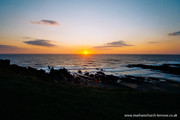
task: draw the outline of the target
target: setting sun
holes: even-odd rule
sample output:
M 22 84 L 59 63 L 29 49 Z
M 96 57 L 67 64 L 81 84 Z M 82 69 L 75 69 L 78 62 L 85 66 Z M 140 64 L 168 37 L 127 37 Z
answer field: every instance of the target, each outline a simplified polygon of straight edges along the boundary
M 88 51 L 85 51 L 82 53 L 87 54 L 88 54 Z

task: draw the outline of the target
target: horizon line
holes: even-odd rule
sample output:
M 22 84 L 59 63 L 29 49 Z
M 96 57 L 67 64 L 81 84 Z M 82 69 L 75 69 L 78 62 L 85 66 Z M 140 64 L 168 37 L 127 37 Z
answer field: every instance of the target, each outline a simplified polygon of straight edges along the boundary
M 17 54 L 22 55 L 20 54 L 25 55 L 26 54 L 26 55 L 30 54 L 28 55 L 44 55 L 42 54 L 47 55 L 85 55 L 83 54 L 79 54 L 81 53 L 75 54 L 65 53 L 0 53 L 0 55 L 9 54 L 10 55 L 14 55 L 12 54 L 16 55 L 15 54 L 19 55 Z M 111 53 L 113 54 L 86 54 L 87 56 L 90 55 L 180 55 L 180 53 L 178 54 L 174 53 L 168 54 L 160 53 L 162 54 L 145 54 L 147 53 L 143 54 L 132 54 L 134 53 L 130 54 L 115 54 Z

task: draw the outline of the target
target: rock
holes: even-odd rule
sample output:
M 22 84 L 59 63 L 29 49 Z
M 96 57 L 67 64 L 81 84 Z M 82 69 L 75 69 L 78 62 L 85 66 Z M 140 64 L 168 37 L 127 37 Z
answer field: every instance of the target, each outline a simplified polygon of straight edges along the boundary
M 11 71 L 16 73 L 20 73 L 27 74 L 28 72 L 27 68 L 13 64 L 14 65 L 11 65 L 9 66 Z
M 50 73 L 51 77 L 57 81 L 60 82 L 67 82 L 73 80 L 74 78 L 68 71 L 67 69 L 63 68 L 64 69 L 54 70 L 54 68 L 51 68 Z
M 2 60 L 1 58 L 0 63 L 1 68 L 2 67 L 6 67 L 10 65 L 10 60 Z
M 78 70 L 78 73 L 82 74 L 82 71 L 80 70 Z
M 84 75 L 89 76 L 89 73 L 87 72 L 86 71 Z
M 179 68 L 180 65 L 178 64 L 173 65 L 177 67 L 172 67 L 172 64 L 163 64 L 159 66 L 151 65 L 137 64 L 129 64 L 131 65 L 127 65 L 127 67 L 139 67 L 145 69 L 159 70 L 163 72 L 177 75 L 180 75 L 180 66 Z
M 103 72 L 100 71 L 95 74 L 97 75 L 103 75 L 101 76 L 105 75 Z

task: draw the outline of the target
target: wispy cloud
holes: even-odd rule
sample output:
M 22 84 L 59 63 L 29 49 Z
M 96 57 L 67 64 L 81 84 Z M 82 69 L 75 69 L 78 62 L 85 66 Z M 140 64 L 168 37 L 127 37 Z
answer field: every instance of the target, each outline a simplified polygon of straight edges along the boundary
M 28 39 L 34 39 L 31 37 L 23 37 L 21 38 Z
M 0 51 L 16 51 L 22 49 L 20 48 L 15 46 L 7 45 L 0 45 Z
M 107 43 L 101 46 L 96 46 L 93 48 L 100 49 L 106 50 L 107 48 L 118 47 L 130 46 L 134 46 L 132 45 L 127 44 L 122 40 L 118 40 L 120 41 L 116 41 L 108 43 Z
M 92 48 L 103 50 L 111 50 L 111 49 L 105 46 L 96 46 Z
M 34 24 L 48 25 L 58 25 L 60 24 L 56 21 L 52 20 L 42 20 L 38 21 L 32 21 L 29 23 Z
M 149 42 L 149 44 L 156 44 L 161 42 Z
M 115 41 L 110 43 L 107 43 L 107 46 L 110 47 L 120 47 L 127 46 L 131 46 L 133 45 L 126 44 L 124 41 L 120 40 L 119 41 Z
M 172 36 L 180 36 L 180 31 L 176 32 L 170 33 L 167 35 Z
M 54 41 L 40 39 L 37 39 L 37 40 L 23 41 L 24 43 L 32 45 L 40 46 L 51 47 L 56 46 L 56 45 L 51 43 Z

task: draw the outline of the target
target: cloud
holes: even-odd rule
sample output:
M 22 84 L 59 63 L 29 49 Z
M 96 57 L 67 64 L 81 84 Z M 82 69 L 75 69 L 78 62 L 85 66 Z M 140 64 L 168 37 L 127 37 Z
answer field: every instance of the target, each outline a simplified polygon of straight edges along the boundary
M 41 21 L 36 21 L 32 22 L 32 21 L 29 23 L 34 24 L 48 25 L 58 25 L 60 24 L 56 21 L 50 20 L 39 20 Z
M 161 42 L 149 42 L 149 44 L 156 44 Z
M 132 45 L 127 44 L 122 40 L 118 40 L 120 41 L 109 42 L 111 43 L 107 43 L 104 45 L 100 46 L 96 46 L 93 48 L 100 49 L 106 50 L 107 48 L 118 47 L 130 46 L 134 46 Z
M 15 46 L 7 45 L 0 45 L 0 51 L 16 51 L 22 49 L 20 48 Z
M 105 47 L 107 46 L 94 46 L 96 47 L 92 47 L 96 49 L 106 50 L 110 50 L 112 49 Z
M 167 34 L 170 36 L 180 36 L 180 31 L 172 33 Z
M 32 45 L 41 46 L 50 47 L 57 46 L 51 43 L 53 41 L 48 40 L 38 39 L 37 40 L 25 41 L 23 41 L 24 43 Z
M 28 39 L 34 39 L 31 37 L 23 37 L 21 38 Z
M 133 45 L 129 45 L 124 42 L 125 41 L 119 40 L 121 41 L 110 42 L 112 43 L 107 43 L 107 47 L 120 47 L 127 46 L 131 46 Z

